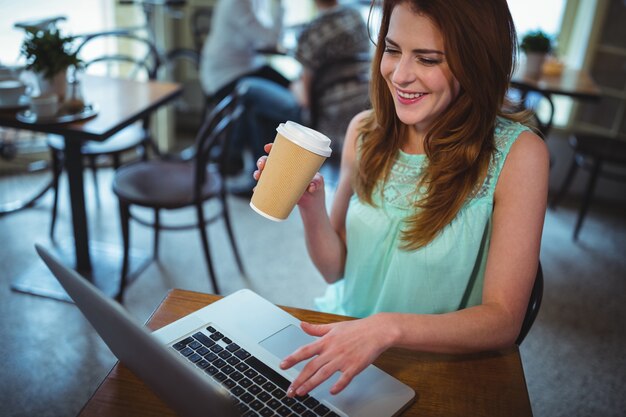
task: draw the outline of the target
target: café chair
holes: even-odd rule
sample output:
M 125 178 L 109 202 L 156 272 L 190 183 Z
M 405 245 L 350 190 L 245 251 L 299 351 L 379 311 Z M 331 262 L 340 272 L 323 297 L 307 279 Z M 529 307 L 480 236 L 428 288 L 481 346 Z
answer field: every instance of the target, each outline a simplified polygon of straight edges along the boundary
M 144 225 L 154 228 L 153 258 L 158 260 L 159 236 L 160 230 L 177 230 L 199 228 L 206 263 L 214 293 L 220 294 L 211 256 L 206 226 L 216 220 L 223 218 L 235 259 L 241 274 L 246 277 L 241 257 L 237 248 L 228 210 L 223 172 L 225 165 L 226 143 L 230 129 L 241 113 L 241 107 L 238 102 L 238 92 L 236 91 L 219 102 L 205 120 L 196 137 L 195 143 L 196 151 L 191 160 L 167 156 L 147 161 L 140 161 L 122 166 L 116 171 L 113 182 L 113 192 L 118 198 L 124 250 L 121 278 L 121 288 L 117 298 L 121 303 L 129 278 L 130 223 L 131 218 Z M 160 217 L 161 210 L 175 210 L 194 207 L 197 218 L 192 224 L 180 225 L 170 225 L 162 224 Z M 154 210 L 154 221 L 150 222 L 131 213 L 131 206 L 138 206 Z M 221 204 L 221 210 L 208 218 L 204 214 L 204 204 L 210 200 L 218 200 Z
M 534 323 L 539 312 L 543 296 L 544 282 L 542 267 L 540 262 L 539 262 L 535 280 L 531 293 L 523 322 L 518 337 L 515 342 L 517 346 L 521 345 Z
M 555 111 L 555 107 L 551 95 L 543 92 L 535 91 L 526 91 L 511 87 L 509 90 L 509 96 L 514 102 L 516 111 L 527 110 L 530 114 L 530 121 L 531 125 L 540 136 L 546 141 L 552 129 Z
M 591 204 L 596 184 L 599 177 L 603 177 L 615 181 L 626 181 L 626 141 L 613 136 L 593 133 L 572 133 L 569 138 L 568 142 L 574 153 L 569 169 L 559 190 L 550 203 L 550 207 L 554 209 L 566 194 L 579 168 L 586 170 L 590 172 L 582 198 L 573 234 L 573 241 L 577 240 L 585 217 Z
M 333 141 L 333 158 L 338 157 L 342 149 L 343 139 L 349 122 L 354 115 L 370 107 L 369 94 L 369 88 L 371 56 L 367 53 L 353 55 L 337 58 L 321 63 L 313 73 L 310 90 L 309 125 L 313 128 L 329 136 Z
M 135 34 L 130 30 L 113 30 L 83 35 L 78 48 L 79 56 L 83 59 L 85 71 L 98 74 L 105 72 L 123 78 L 151 80 L 155 80 L 161 63 L 157 49 L 151 41 Z M 117 169 L 121 164 L 123 155 L 133 150 L 137 152 L 143 160 L 147 159 L 149 149 L 157 155 L 159 152 L 150 133 L 150 118 L 141 121 L 125 128 L 104 142 L 90 141 L 85 141 L 80 150 L 86 161 L 86 166 L 91 167 L 97 204 L 99 204 L 99 194 L 97 176 L 98 158 L 107 157 L 111 159 L 113 168 Z M 50 135 L 48 139 L 48 145 L 51 151 L 51 163 L 53 170 L 53 202 L 50 228 L 49 233 L 50 237 L 53 241 L 56 222 L 58 203 L 58 187 L 64 164 L 64 140 L 61 136 Z M 102 52 L 108 50 L 112 42 L 120 49 L 116 53 Z M 83 96 L 88 103 L 89 97 L 89 91 L 84 91 Z M 99 106 L 106 106 L 108 103 L 93 103 Z

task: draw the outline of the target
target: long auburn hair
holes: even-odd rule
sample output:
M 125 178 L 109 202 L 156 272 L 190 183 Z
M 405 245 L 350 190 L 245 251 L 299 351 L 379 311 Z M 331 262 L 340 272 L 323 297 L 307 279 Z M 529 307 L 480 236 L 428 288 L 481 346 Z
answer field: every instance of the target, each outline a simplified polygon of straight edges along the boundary
M 495 147 L 494 136 L 496 117 L 501 116 L 519 121 L 519 116 L 505 114 L 502 110 L 514 65 L 517 46 L 514 24 L 505 0 L 384 0 L 382 6 L 382 19 L 373 61 L 370 94 L 372 110 L 360 127 L 361 137 L 358 165 L 354 185 L 358 198 L 374 206 L 373 195 L 380 181 L 386 181 L 409 128 L 397 118 L 393 99 L 380 69 L 392 12 L 398 4 L 409 3 L 413 11 L 429 17 L 442 33 L 447 61 L 452 73 L 461 86 L 457 96 L 432 125 L 424 140 L 424 149 L 429 162 L 417 187 L 426 187 L 426 193 L 416 205 L 417 211 L 406 219 L 402 237 L 402 249 L 414 250 L 427 245 L 452 221 L 476 187 L 484 180 Z

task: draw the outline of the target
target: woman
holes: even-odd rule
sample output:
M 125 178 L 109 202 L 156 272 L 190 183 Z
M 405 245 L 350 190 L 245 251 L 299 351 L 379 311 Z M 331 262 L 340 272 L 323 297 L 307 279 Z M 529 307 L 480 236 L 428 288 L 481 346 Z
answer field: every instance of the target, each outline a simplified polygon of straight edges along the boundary
M 356 115 L 348 129 L 342 157 L 341 175 L 330 217 L 325 212 L 323 178 L 317 174 L 298 204 L 305 228 L 307 246 L 313 262 L 331 286 L 318 306 L 325 311 L 362 317 L 358 320 L 325 325 L 301 324 L 304 332 L 320 338 L 285 358 L 280 366 L 286 369 L 301 361 L 312 358 L 291 385 L 288 395 L 304 395 L 339 370 L 341 375 L 330 391 L 338 394 L 361 371 L 390 346 L 442 353 L 463 353 L 503 348 L 513 345 L 520 330 L 537 268 L 547 193 L 549 159 L 547 148 L 539 137 L 502 110 L 513 64 L 516 41 L 514 26 L 505 0 L 385 0 L 373 67 L 371 91 L 373 110 Z M 266 159 L 261 158 L 254 176 L 258 179 Z

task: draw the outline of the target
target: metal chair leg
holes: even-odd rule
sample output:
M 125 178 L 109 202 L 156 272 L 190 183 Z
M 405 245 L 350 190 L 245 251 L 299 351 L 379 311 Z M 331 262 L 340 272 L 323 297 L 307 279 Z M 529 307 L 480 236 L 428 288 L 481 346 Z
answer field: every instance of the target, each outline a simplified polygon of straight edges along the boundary
M 602 162 L 601 158 L 595 158 L 592 167 L 590 175 L 585 192 L 582 205 L 579 211 L 578 217 L 573 236 L 573 239 L 576 241 L 578 237 L 582 224 L 587 212 L 593 196 L 596 181 L 601 168 Z
M 120 201 L 119 203 L 120 213 L 120 220 L 122 232 L 123 244 L 123 255 L 122 268 L 120 282 L 120 289 L 118 295 L 116 296 L 116 300 L 121 303 L 123 302 L 123 296 L 128 280 L 129 267 L 130 237 L 130 209 L 128 205 Z
M 96 156 L 90 156 L 88 157 L 89 161 L 89 165 L 92 172 L 92 176 L 93 180 L 95 196 L 96 200 L 97 207 L 100 208 L 101 204 L 99 194 L 99 187 L 97 177 L 97 169 Z
M 207 231 L 205 225 L 205 218 L 202 205 L 201 203 L 196 204 L 196 208 L 198 221 L 198 226 L 200 230 L 201 237 L 203 248 L 211 282 L 212 282 L 213 288 L 216 294 L 220 294 L 220 292 L 216 278 L 215 272 L 213 266 L 209 247 Z
M 225 194 L 224 191 L 221 195 L 221 198 L 223 210 L 223 215 L 227 231 L 233 251 L 237 264 L 241 274 L 245 277 L 247 276 L 243 265 L 242 259 L 239 253 L 235 240 L 234 234 L 230 220 L 230 217 Z
M 160 231 L 161 227 L 160 220 L 160 209 L 155 208 L 154 213 L 154 233 L 153 252 L 153 256 L 154 260 L 158 260 L 159 256 Z
M 60 178 L 62 171 L 62 158 L 56 150 L 51 149 L 52 174 L 53 176 L 52 184 L 53 192 L 53 202 L 50 227 L 49 234 L 51 240 L 54 241 L 54 233 L 55 229 L 58 210 L 58 205 L 59 183 Z

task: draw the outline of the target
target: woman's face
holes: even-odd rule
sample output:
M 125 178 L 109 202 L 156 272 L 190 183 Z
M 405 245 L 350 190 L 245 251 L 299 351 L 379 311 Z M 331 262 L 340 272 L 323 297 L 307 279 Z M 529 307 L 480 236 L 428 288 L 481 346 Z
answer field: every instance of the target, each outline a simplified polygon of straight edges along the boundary
M 426 133 L 433 122 L 450 104 L 459 92 L 459 84 L 452 74 L 447 64 L 444 48 L 443 38 L 439 30 L 428 17 L 413 12 L 409 4 L 405 2 L 395 7 L 391 15 L 389 28 L 385 42 L 385 49 L 380 66 L 380 71 L 386 82 L 393 97 L 398 118 L 405 124 L 415 126 L 418 132 Z

